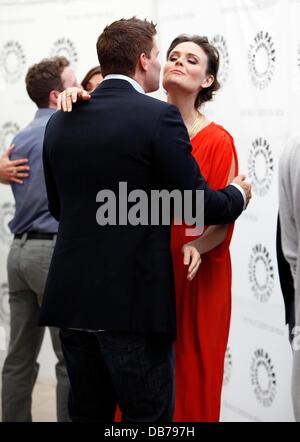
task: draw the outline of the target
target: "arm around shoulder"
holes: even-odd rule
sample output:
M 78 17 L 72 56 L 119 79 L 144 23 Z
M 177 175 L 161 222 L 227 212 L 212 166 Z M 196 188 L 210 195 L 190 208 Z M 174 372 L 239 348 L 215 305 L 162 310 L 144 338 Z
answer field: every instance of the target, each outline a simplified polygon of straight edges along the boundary
M 174 106 L 169 105 L 163 111 L 156 125 L 155 132 L 153 139 L 154 167 L 158 181 L 163 188 L 170 190 L 179 189 L 182 193 L 185 189 L 194 191 L 194 196 L 196 190 L 200 190 L 204 191 L 204 221 L 206 225 L 213 224 L 226 224 L 234 222 L 238 216 L 242 213 L 244 205 L 243 197 L 240 191 L 233 186 L 228 187 L 219 191 L 212 190 L 207 184 L 199 169 L 198 165 L 191 152 L 191 146 L 187 130 L 178 109 Z

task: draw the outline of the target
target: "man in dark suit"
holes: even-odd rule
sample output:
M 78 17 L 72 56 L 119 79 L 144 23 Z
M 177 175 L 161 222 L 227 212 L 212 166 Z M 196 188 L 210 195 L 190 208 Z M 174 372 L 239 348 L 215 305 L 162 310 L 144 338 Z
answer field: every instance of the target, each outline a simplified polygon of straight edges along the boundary
M 100 205 L 95 198 L 102 190 L 118 194 L 119 183 L 127 183 L 128 191 L 139 189 L 150 195 L 152 190 L 204 190 L 205 224 L 225 224 L 234 222 L 251 197 L 251 186 L 238 177 L 235 184 L 217 192 L 208 188 L 192 156 L 187 131 L 177 108 L 145 95 L 159 87 L 159 67 L 155 25 L 134 18 L 129 20 L 120 20 L 105 28 L 97 43 L 98 56 L 105 80 L 94 92 L 92 100 L 76 106 L 71 114 L 58 112 L 50 120 L 46 130 L 44 148 L 44 167 L 51 214 L 60 221 L 58 237 L 46 287 L 41 324 L 60 327 L 62 344 L 71 383 L 70 412 L 73 421 L 113 421 L 117 402 L 121 408 L 124 421 L 162 422 L 172 420 L 174 399 L 173 358 L 173 341 L 176 334 L 175 299 L 173 273 L 170 249 L 170 225 L 134 225 L 121 221 L 100 225 L 95 218 Z

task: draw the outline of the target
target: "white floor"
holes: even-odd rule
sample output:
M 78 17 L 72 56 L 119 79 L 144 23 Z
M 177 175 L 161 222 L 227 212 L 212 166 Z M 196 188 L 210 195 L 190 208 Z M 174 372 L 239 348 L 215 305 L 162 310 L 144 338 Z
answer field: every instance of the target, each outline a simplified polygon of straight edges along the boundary
M 37 383 L 35 387 L 33 395 L 32 414 L 34 422 L 56 422 L 56 415 L 55 392 L 55 385 L 42 383 Z

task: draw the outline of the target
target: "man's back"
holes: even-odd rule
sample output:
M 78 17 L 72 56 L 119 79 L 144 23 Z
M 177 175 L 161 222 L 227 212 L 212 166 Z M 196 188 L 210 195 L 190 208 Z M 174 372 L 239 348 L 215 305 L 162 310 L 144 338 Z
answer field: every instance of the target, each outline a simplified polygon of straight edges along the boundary
M 90 102 L 81 104 L 75 108 L 72 114 L 57 113 L 48 125 L 46 137 L 51 132 L 46 144 L 46 151 L 49 155 L 51 164 L 55 164 L 54 176 L 60 191 L 60 207 L 51 207 L 56 213 L 60 210 L 61 232 L 66 236 L 71 238 L 78 234 L 76 223 L 82 233 L 82 226 L 101 234 L 103 230 L 96 224 L 96 209 L 100 206 L 96 202 L 96 196 L 99 191 L 106 189 L 118 190 L 120 182 L 125 182 L 136 189 L 150 190 L 154 184 L 158 184 L 158 178 L 154 176 L 153 160 L 151 148 L 155 134 L 156 124 L 167 104 L 136 92 L 129 83 L 114 80 L 118 85 L 110 88 L 112 81 L 106 81 L 96 92 Z M 80 218 L 79 224 L 75 221 Z
M 169 247 L 169 226 L 111 226 L 99 226 L 96 220 L 96 214 L 100 204 L 95 201 L 100 190 L 111 190 L 117 195 L 117 223 L 119 212 L 118 208 L 119 182 L 127 183 L 128 193 L 133 189 L 143 190 L 149 195 L 150 189 L 160 189 L 160 179 L 154 166 L 153 155 L 153 142 L 156 135 L 156 127 L 162 114 L 169 105 L 138 93 L 127 82 L 114 80 L 105 82 L 97 89 L 89 103 L 82 103 L 70 114 L 57 113 L 51 120 L 47 128 L 45 140 L 45 173 L 53 166 L 54 176 L 46 181 L 53 181 L 53 186 L 48 186 L 50 210 L 60 221 L 59 233 L 45 296 L 44 310 L 46 321 L 54 325 L 93 329 L 112 329 L 130 331 L 151 331 L 175 333 L 175 314 L 172 263 Z M 47 306 L 50 293 L 61 305 L 51 319 L 52 306 Z M 125 195 L 119 199 L 124 204 Z M 68 305 L 68 312 L 63 306 Z
M 49 232 L 53 233 L 57 232 L 58 225 L 49 212 L 47 201 L 47 195 L 45 186 L 42 159 L 42 150 L 45 128 L 50 117 L 55 111 L 47 108 L 37 110 L 34 120 L 25 128 L 17 134 L 13 141 L 16 146 L 12 154 L 12 159 L 16 159 L 21 157 L 28 158 L 31 169 L 30 174 L 30 179 L 24 181 L 22 185 L 16 184 L 12 184 L 12 189 L 16 204 L 16 210 L 14 218 L 9 224 L 12 233 L 17 234 L 30 231 L 41 232 Z

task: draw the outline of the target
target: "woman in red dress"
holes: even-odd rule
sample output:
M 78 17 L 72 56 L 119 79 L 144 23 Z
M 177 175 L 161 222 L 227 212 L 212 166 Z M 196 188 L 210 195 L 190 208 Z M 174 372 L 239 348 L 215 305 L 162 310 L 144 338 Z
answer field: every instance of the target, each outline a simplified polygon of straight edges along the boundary
M 177 304 L 177 326 L 178 336 L 176 344 L 176 392 L 175 421 L 219 421 L 220 406 L 225 354 L 227 345 L 230 324 L 231 304 L 231 267 L 229 247 L 233 231 L 233 225 L 208 226 L 200 238 L 185 237 L 185 226 L 172 226 L 172 251 L 174 267 Z M 238 160 L 232 137 L 224 128 L 210 121 L 198 110 L 204 102 L 211 100 L 214 92 L 220 88 L 217 79 L 219 60 L 218 51 L 203 37 L 182 35 L 173 41 L 167 53 L 167 61 L 164 71 L 164 87 L 168 95 L 168 102 L 174 104 L 179 108 L 189 133 L 192 146 L 192 152 L 203 174 L 211 188 L 218 189 L 225 187 L 238 173 Z M 202 262 L 194 280 L 187 281 L 187 270 L 182 261 L 182 247 L 188 243 L 196 247 L 201 255 Z

